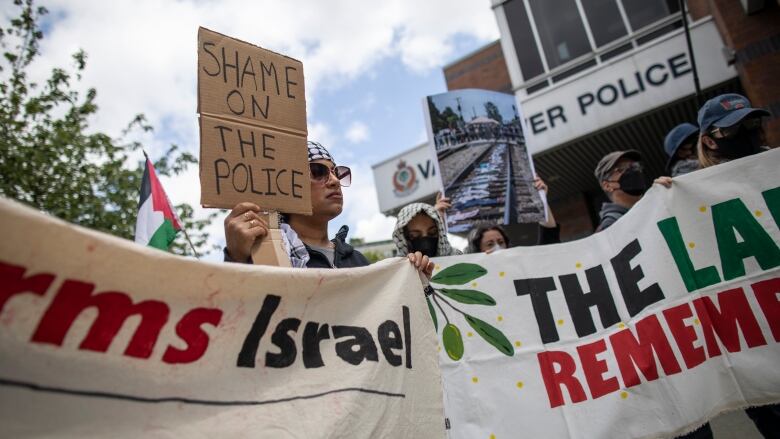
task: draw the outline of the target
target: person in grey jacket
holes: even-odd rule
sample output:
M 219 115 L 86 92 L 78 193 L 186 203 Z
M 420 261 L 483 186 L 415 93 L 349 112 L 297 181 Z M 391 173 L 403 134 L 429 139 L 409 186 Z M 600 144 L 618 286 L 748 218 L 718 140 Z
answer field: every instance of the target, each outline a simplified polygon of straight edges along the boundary
M 609 227 L 622 217 L 635 204 L 640 200 L 647 188 L 647 182 L 642 170 L 640 152 L 633 150 L 617 151 L 608 154 L 601 159 L 596 168 L 594 173 L 599 182 L 602 189 L 610 201 L 603 204 L 600 213 L 600 223 L 596 231 L 601 231 Z

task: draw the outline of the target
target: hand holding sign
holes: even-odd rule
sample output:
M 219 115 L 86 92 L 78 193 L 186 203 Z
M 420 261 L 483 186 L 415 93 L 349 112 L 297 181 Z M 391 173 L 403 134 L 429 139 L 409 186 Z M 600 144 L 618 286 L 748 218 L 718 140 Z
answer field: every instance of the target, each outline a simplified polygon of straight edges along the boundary
M 268 223 L 259 215 L 260 209 L 256 204 L 245 202 L 237 205 L 225 219 L 225 231 L 226 245 L 228 254 L 234 261 L 241 262 L 248 260 L 250 256 L 252 247 L 254 243 L 257 239 L 263 239 L 268 233 Z

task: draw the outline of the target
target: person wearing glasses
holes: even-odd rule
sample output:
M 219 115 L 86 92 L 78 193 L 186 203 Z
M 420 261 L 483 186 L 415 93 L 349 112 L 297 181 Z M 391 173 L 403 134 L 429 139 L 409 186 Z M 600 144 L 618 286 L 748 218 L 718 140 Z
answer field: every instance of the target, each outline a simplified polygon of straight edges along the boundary
M 641 156 L 639 152 L 634 150 L 616 151 L 608 154 L 601 159 L 595 170 L 595 175 L 609 201 L 603 204 L 600 213 L 600 223 L 595 232 L 601 231 L 609 227 L 624 215 L 635 204 L 639 201 L 647 189 L 647 185 L 641 164 Z
M 332 240 L 328 236 L 328 223 L 343 211 L 343 196 L 341 188 L 351 185 L 351 170 L 345 166 L 336 166 L 335 161 L 327 149 L 317 142 L 308 141 L 308 158 L 311 177 L 311 185 L 312 215 L 283 214 L 281 228 L 285 239 L 292 266 L 300 268 L 345 268 L 366 266 L 371 263 L 359 252 L 345 241 L 349 228 L 343 225 Z M 253 203 L 243 202 L 234 207 L 224 222 L 226 241 L 224 252 L 224 260 L 230 262 L 251 262 L 251 249 L 256 239 L 263 239 L 268 233 L 267 223 L 259 216 L 260 207 Z M 430 277 L 434 266 L 427 258 L 420 254 L 413 254 L 408 257 L 418 270 Z
M 738 94 L 724 94 L 709 100 L 699 109 L 698 118 L 700 129 L 700 143 L 698 151 L 698 157 L 702 167 L 708 167 L 761 152 L 768 149 L 763 142 L 762 117 L 770 116 L 769 112 L 763 109 L 752 107 L 748 99 Z
M 764 146 L 763 130 L 761 126 L 762 118 L 771 115 L 767 110 L 752 107 L 749 100 L 740 94 L 723 94 L 709 100 L 698 111 L 699 139 L 697 146 L 697 156 L 700 167 L 705 168 L 768 150 L 769 146 Z M 653 182 L 668 188 L 672 185 L 673 179 L 669 177 L 659 177 Z

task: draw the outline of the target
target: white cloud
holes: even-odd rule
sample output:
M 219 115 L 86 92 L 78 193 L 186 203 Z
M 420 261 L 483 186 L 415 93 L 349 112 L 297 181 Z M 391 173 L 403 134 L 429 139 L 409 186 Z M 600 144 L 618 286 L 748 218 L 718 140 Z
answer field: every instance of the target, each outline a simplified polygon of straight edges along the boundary
M 203 26 L 300 59 L 305 67 L 309 128 L 310 136 L 328 145 L 336 145 L 337 138 L 330 127 L 318 121 L 317 93 L 322 90 L 336 89 L 363 75 L 371 75 L 380 61 L 395 57 L 411 70 L 420 71 L 439 67 L 453 57 L 455 36 L 464 36 L 486 43 L 499 37 L 489 1 L 457 0 L 435 0 L 423 2 L 408 0 L 379 1 L 339 0 L 324 2 L 315 0 L 259 1 L 223 0 L 217 3 L 196 1 L 120 0 L 101 2 L 86 0 L 51 0 L 42 2 L 51 12 L 46 36 L 41 45 L 41 57 L 30 70 L 30 77 L 40 80 L 47 77 L 53 66 L 72 66 L 71 54 L 82 48 L 88 53 L 88 64 L 79 87 L 97 89 L 99 112 L 91 121 L 91 128 L 116 136 L 137 113 L 144 113 L 157 131 L 144 142 L 152 158 L 159 156 L 170 142 L 176 142 L 185 150 L 197 154 L 199 141 L 196 113 L 196 38 L 198 26 Z M 390 222 L 379 213 L 369 166 L 355 176 L 371 181 L 360 189 L 360 196 L 347 205 L 345 214 L 361 236 L 370 239 L 389 238 Z M 196 206 L 196 214 L 205 215 L 199 207 L 196 166 L 191 171 L 164 182 L 174 204 L 186 201 Z M 366 126 L 356 123 L 345 131 L 347 140 L 358 142 L 368 140 L 369 132 Z M 16 14 L 16 7 L 7 2 L 0 7 L 3 16 Z M 352 160 L 352 154 L 347 149 L 333 152 L 342 161 Z M 216 221 L 212 234 L 218 241 L 222 239 L 221 221 Z M 373 105 L 373 94 L 365 105 Z
M 351 143 L 355 144 L 362 143 L 366 141 L 370 138 L 369 128 L 365 123 L 358 121 L 353 121 L 347 129 L 345 136 Z

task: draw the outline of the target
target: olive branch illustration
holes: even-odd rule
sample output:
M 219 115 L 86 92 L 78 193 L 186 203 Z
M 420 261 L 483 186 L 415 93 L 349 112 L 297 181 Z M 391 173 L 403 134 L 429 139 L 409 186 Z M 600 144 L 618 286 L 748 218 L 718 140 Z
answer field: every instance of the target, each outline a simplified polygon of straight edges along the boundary
M 438 319 L 434 303 L 444 318 L 446 323 L 442 330 L 442 340 L 446 353 L 452 360 L 457 361 L 462 358 L 464 351 L 464 345 L 460 330 L 457 325 L 451 322 L 442 304 L 463 315 L 466 321 L 476 332 L 482 338 L 502 353 L 508 356 L 513 356 L 514 348 L 505 335 L 497 328 L 465 312 L 454 305 L 451 301 L 467 305 L 496 306 L 496 301 L 490 295 L 480 291 L 469 289 L 439 288 L 430 285 L 426 290 L 426 300 L 435 328 L 438 334 Z M 431 283 L 440 285 L 451 286 L 464 285 L 487 274 L 487 270 L 478 264 L 468 263 L 458 263 L 443 270 L 432 277 Z

